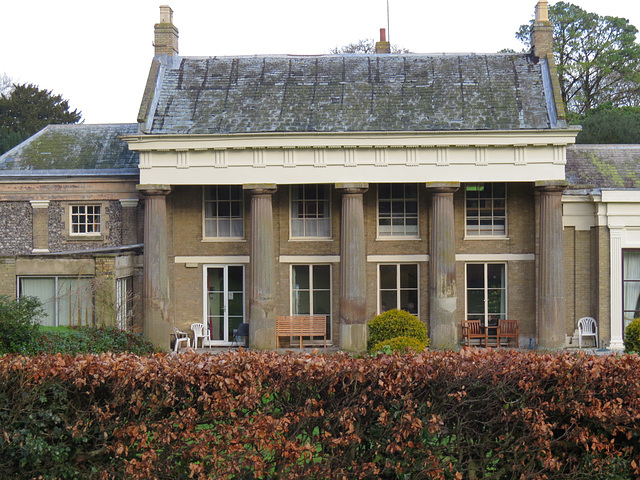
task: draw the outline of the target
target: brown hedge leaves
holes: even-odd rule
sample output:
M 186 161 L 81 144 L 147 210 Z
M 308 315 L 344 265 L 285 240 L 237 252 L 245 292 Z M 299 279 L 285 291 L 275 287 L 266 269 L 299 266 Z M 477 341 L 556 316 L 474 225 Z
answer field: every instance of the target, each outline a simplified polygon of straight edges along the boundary
M 636 355 L 595 357 L 567 354 L 540 354 L 511 351 L 481 351 L 464 349 L 460 352 L 435 352 L 418 355 L 356 358 L 346 355 L 284 355 L 241 351 L 215 355 L 155 355 L 141 358 L 133 355 L 0 357 L 0 470 L 10 478 L 105 478 L 156 479 L 194 478 L 345 479 L 366 478 L 455 479 L 599 479 L 634 478 L 640 476 L 640 361 Z

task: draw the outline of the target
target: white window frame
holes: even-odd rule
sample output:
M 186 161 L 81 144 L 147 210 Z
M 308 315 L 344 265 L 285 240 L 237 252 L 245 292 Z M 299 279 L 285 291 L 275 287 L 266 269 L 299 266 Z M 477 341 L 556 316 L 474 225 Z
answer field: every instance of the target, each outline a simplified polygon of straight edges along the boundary
M 116 278 L 116 325 L 120 330 L 127 331 L 131 331 L 133 326 L 133 276 Z
M 202 193 L 202 227 L 203 239 L 217 241 L 233 241 L 244 240 L 245 228 L 245 214 L 244 193 L 241 185 L 204 185 Z M 231 199 L 227 200 L 207 200 L 208 195 L 207 190 L 209 189 L 218 191 L 220 187 L 227 187 L 231 189 L 239 189 L 240 193 L 240 200 Z M 224 202 L 229 203 L 230 216 L 222 216 L 214 215 L 207 217 L 207 204 L 214 204 L 217 212 L 219 202 Z M 229 221 L 229 235 L 219 235 L 221 221 Z M 217 235 L 207 235 L 207 226 L 208 222 L 216 222 Z M 233 226 L 234 221 L 239 223 L 242 227 L 241 235 L 233 235 Z M 231 213 L 233 203 L 240 204 L 240 216 L 233 216 Z
M 53 326 L 57 327 L 60 326 L 60 301 L 64 296 L 59 296 L 60 288 L 60 282 L 65 280 L 82 279 L 91 280 L 95 277 L 83 276 L 78 277 L 74 276 L 62 276 L 40 275 L 21 275 L 16 278 L 17 283 L 16 287 L 17 297 L 28 296 L 23 294 L 22 283 L 22 279 L 32 279 L 34 280 L 53 279 L 53 296 L 46 300 L 50 301 L 53 300 L 53 307 L 51 313 L 53 317 Z M 71 317 L 69 325 L 95 325 L 95 296 L 92 290 L 88 308 L 84 309 L 86 317 L 75 323 L 71 322 Z M 41 299 L 42 303 L 48 303 Z
M 102 236 L 102 223 L 103 213 L 101 204 L 87 203 L 89 204 L 69 204 L 69 235 L 75 237 Z M 80 230 L 82 226 L 85 228 L 85 232 L 75 231 L 76 227 Z M 83 212 L 74 212 L 75 209 L 83 209 Z M 93 218 L 93 222 L 89 222 L 89 217 Z M 74 217 L 78 217 L 76 222 L 74 222 Z M 95 221 L 95 217 L 97 217 L 97 222 Z
M 420 318 L 420 266 L 418 263 L 408 262 L 403 262 L 401 263 L 379 263 L 377 266 L 377 282 L 376 286 L 377 294 L 377 314 L 385 313 L 382 309 L 382 294 L 383 290 L 381 287 L 381 267 L 386 266 L 396 266 L 396 287 L 393 289 L 384 289 L 384 291 L 396 291 L 396 305 L 399 310 L 402 305 L 402 291 L 416 291 L 416 301 L 415 312 L 408 312 Z M 401 283 L 401 266 L 415 266 L 416 270 L 416 284 L 415 288 L 402 288 Z
M 389 184 L 378 184 L 377 192 L 376 209 L 377 220 L 376 223 L 377 234 L 376 236 L 378 240 L 414 240 L 420 238 L 420 230 L 419 191 L 418 184 L 414 183 L 391 183 Z M 381 200 L 380 193 L 380 189 L 382 185 L 388 185 L 392 192 L 394 186 L 402 185 L 405 190 L 405 194 L 401 197 L 394 197 L 392 193 L 389 199 L 385 198 Z M 393 217 L 393 205 L 401 202 L 404 204 L 404 215 L 401 217 Z M 403 219 L 403 234 L 393 233 L 393 220 Z M 391 203 L 389 215 L 382 216 L 380 212 L 380 207 L 381 201 L 388 201 Z M 391 233 L 381 233 L 381 221 L 384 219 L 390 221 Z M 416 233 L 407 233 L 407 220 L 415 218 L 416 226 Z M 416 193 L 415 199 L 406 196 L 406 187 L 409 185 L 415 186 Z M 407 214 L 407 201 L 415 201 L 416 206 L 416 210 L 415 214 Z
M 329 290 L 328 288 L 330 302 L 329 306 L 328 323 L 329 327 L 327 331 L 327 342 L 330 343 L 333 337 L 332 333 L 333 327 L 333 267 L 331 264 L 323 263 L 298 263 L 290 265 L 289 271 L 290 285 L 289 289 L 290 295 L 290 303 L 289 307 L 290 315 L 295 315 L 294 310 L 294 299 L 296 291 L 298 291 L 293 284 L 294 275 L 293 272 L 294 267 L 309 267 L 309 291 L 310 311 L 309 315 L 314 315 L 313 310 L 313 291 L 327 291 L 327 289 L 315 289 L 313 283 L 313 268 L 317 266 L 329 267 Z
M 316 184 L 312 185 L 300 184 L 290 185 L 289 194 L 289 225 L 290 239 L 295 240 L 313 240 L 317 239 L 326 240 L 332 238 L 331 220 L 332 216 L 331 207 L 331 190 L 327 184 Z M 326 215 L 321 217 L 317 215 L 311 216 L 305 213 L 303 217 L 295 216 L 294 207 L 294 202 L 301 202 L 305 204 L 313 202 L 317 204 L 321 202 L 326 204 Z M 310 235 L 306 234 L 308 222 L 317 222 L 320 220 L 327 220 L 329 227 L 327 235 Z M 308 186 L 315 186 L 316 190 L 316 197 L 311 199 L 303 198 L 294 198 L 294 190 L 298 189 L 298 192 L 304 192 L 304 188 Z M 303 228 L 303 235 L 294 235 L 294 229 L 293 225 L 295 220 L 302 220 Z M 327 194 L 326 199 L 319 199 L 318 195 L 320 187 L 324 188 Z M 302 210 L 306 212 L 306 207 Z
M 508 232 L 508 222 L 507 207 L 508 203 L 507 199 L 508 195 L 507 188 L 508 184 L 505 182 L 469 182 L 464 185 L 465 201 L 464 205 L 465 219 L 465 239 L 503 239 L 507 238 Z M 480 207 L 478 206 L 478 215 L 470 216 L 468 202 L 473 199 L 468 199 L 468 192 L 467 188 L 472 185 L 491 185 L 492 193 L 491 197 L 483 200 L 491 201 L 491 215 L 483 218 L 479 213 Z M 478 225 L 476 230 L 470 230 L 468 224 L 469 218 L 477 218 L 479 223 L 481 219 L 491 219 L 491 226 L 487 229 L 488 233 L 482 231 L 482 226 Z M 495 201 L 504 200 L 504 215 L 495 215 Z M 496 197 L 493 195 L 494 185 L 502 184 L 504 187 L 504 197 Z M 504 226 L 499 232 L 496 227 L 496 221 L 500 219 L 504 219 Z
M 483 318 L 483 325 L 488 326 L 489 320 L 489 314 L 488 309 L 489 299 L 488 294 L 489 290 L 488 273 L 488 269 L 489 265 L 504 265 L 504 312 L 499 313 L 499 315 L 503 315 L 506 320 L 508 317 L 509 306 L 508 301 L 508 293 L 509 289 L 508 282 L 508 262 L 489 262 L 466 262 L 464 268 L 465 280 L 464 287 L 465 309 L 465 319 L 469 319 L 469 315 L 480 315 L 477 313 L 469 313 L 469 300 L 468 293 L 469 289 L 468 280 L 468 265 L 483 265 L 484 269 L 483 275 L 484 283 L 483 291 L 484 311 L 482 312 Z

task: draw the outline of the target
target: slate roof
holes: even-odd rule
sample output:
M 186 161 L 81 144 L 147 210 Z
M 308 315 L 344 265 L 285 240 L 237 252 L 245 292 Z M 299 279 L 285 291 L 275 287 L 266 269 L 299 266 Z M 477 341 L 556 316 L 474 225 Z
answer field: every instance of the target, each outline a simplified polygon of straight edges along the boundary
M 27 172 L 31 175 L 38 174 L 48 175 L 81 173 L 97 175 L 116 174 L 123 175 L 138 174 L 138 152 L 130 151 L 126 142 L 118 137 L 137 133 L 137 124 L 109 124 L 99 125 L 77 124 L 49 125 L 17 146 L 0 156 L 0 175 L 23 174 Z
M 567 148 L 567 162 L 565 170 L 570 189 L 577 190 L 588 190 L 613 188 L 617 189 L 626 188 L 640 188 L 640 145 L 603 145 L 579 144 Z
M 220 134 L 274 132 L 348 132 L 548 129 L 552 127 L 548 106 L 552 100 L 546 97 L 543 81 L 545 62 L 534 63 L 529 55 L 521 54 L 395 54 L 387 55 L 259 56 L 231 57 L 164 57 L 157 83 L 149 83 L 155 90 L 155 101 L 145 100 L 153 107 L 147 112 L 144 99 L 140 118 L 144 132 L 154 134 Z

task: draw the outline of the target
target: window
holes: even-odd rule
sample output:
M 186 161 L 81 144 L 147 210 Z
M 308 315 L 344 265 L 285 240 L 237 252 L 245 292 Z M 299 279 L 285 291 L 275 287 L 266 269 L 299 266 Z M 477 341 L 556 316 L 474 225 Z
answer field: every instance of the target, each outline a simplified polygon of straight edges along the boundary
M 640 251 L 628 250 L 623 250 L 623 317 L 624 319 L 623 330 L 627 327 L 629 323 L 640 316 Z
M 407 237 L 418 238 L 418 190 L 416 184 L 380 184 L 378 187 L 378 237 Z
M 243 192 L 241 186 L 218 185 L 205 187 L 204 203 L 205 219 L 205 237 L 214 238 L 242 238 L 244 234 L 243 201 Z
M 380 264 L 378 277 L 379 295 L 379 314 L 394 308 L 406 311 L 417 316 L 419 311 L 418 304 L 418 264 Z
M 71 222 L 70 235 L 101 235 L 101 205 L 72 205 L 70 208 Z
M 506 185 L 503 183 L 472 183 L 465 186 L 466 202 L 466 234 L 469 236 L 506 236 Z
M 133 324 L 133 281 L 132 277 L 116 278 L 116 324 L 119 329 L 126 331 L 131 331 Z
M 44 314 L 40 321 L 41 325 L 48 326 L 93 325 L 93 296 L 92 279 L 84 277 L 19 277 L 19 297 L 30 296 L 38 298 L 43 306 Z
M 293 185 L 291 188 L 291 237 L 320 237 L 327 238 L 331 236 L 330 220 L 329 189 L 327 185 Z
M 331 265 L 326 265 L 315 264 L 311 265 L 292 265 L 291 283 L 292 299 L 291 309 L 292 315 L 326 315 L 327 321 L 327 339 L 331 339 Z
M 477 263 L 479 264 L 466 264 L 466 302 L 467 314 L 466 316 L 468 320 L 482 320 L 485 326 L 490 326 L 497 325 L 498 319 L 506 319 L 506 264 Z

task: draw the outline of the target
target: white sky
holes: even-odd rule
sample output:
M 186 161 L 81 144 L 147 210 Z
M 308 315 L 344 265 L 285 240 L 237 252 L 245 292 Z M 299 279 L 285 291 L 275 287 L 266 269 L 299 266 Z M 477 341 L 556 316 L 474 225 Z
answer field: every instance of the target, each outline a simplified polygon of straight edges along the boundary
M 271 54 L 323 54 L 332 48 L 367 38 L 378 38 L 379 29 L 387 26 L 387 0 L 104 0 L 100 2 L 84 0 L 15 0 L 3 2 L 0 8 L 0 74 L 5 73 L 16 83 L 32 83 L 61 95 L 69 101 L 71 108 L 81 110 L 85 123 L 135 123 L 138 109 L 153 54 L 153 27 L 159 20 L 159 5 L 168 3 L 174 11 L 174 23 L 179 30 L 180 55 L 197 56 Z M 508 47 L 520 52 L 522 45 L 515 38 L 516 30 L 532 18 L 537 0 L 390 0 L 390 42 L 417 53 L 456 52 L 491 53 Z M 590 12 L 627 18 L 635 27 L 640 28 L 640 0 L 575 0 L 571 2 Z

